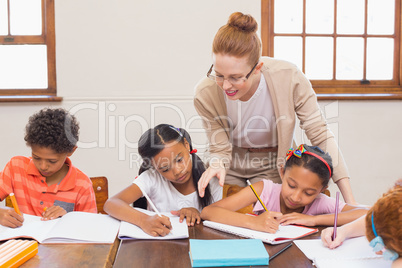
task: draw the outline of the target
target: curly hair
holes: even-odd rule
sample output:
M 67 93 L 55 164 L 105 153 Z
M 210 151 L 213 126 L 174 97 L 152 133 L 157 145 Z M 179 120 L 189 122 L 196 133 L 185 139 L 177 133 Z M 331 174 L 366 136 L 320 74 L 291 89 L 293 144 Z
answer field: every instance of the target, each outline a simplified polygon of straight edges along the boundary
M 402 230 L 401 226 L 402 220 L 402 181 L 401 179 L 397 181 L 394 187 L 382 196 L 373 206 L 368 212 L 365 219 L 366 223 L 366 236 L 369 241 L 375 238 L 374 231 L 373 233 L 371 218 L 374 212 L 374 225 L 377 233 L 383 240 L 385 246 L 402 256 Z
M 56 109 L 44 108 L 30 117 L 27 125 L 26 126 L 26 131 L 24 139 L 28 146 L 36 145 L 52 149 L 57 153 L 67 153 L 72 152 L 78 140 L 79 130 L 79 124 L 74 116 L 64 109 L 60 108 Z

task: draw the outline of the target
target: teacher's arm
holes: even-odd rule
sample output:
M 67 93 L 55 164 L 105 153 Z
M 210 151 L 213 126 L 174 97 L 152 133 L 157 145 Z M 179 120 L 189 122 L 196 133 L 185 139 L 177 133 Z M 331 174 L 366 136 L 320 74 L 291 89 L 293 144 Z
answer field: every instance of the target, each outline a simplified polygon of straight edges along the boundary
M 336 182 L 337 185 L 341 192 L 344 199 L 346 203 L 353 205 L 358 205 L 358 204 L 355 200 L 352 191 L 349 178 L 347 177 L 343 178 L 342 178 L 337 181 Z
M 334 135 L 329 128 L 318 104 L 316 95 L 310 83 L 301 71 L 295 71 L 293 75 L 293 91 L 294 109 L 300 121 L 300 128 L 305 131 L 306 135 L 313 146 L 317 146 L 326 152 L 328 152 L 332 159 L 334 171 L 332 178 L 339 188 L 345 201 L 350 204 L 354 205 L 356 204 L 349 181 L 349 175 L 345 161 L 335 139 Z
M 203 126 L 209 142 L 209 146 L 208 150 L 209 154 L 208 161 L 208 167 L 199 180 L 198 184 L 199 196 L 204 197 L 205 189 L 212 178 L 217 177 L 221 186 L 223 186 L 227 170 L 230 166 L 231 158 L 232 146 L 229 140 L 229 128 L 226 114 L 224 114 L 224 109 L 221 107 L 226 103 L 219 103 L 217 95 L 219 89 L 211 89 L 211 85 L 205 86 L 204 87 L 202 82 L 201 85 L 197 90 L 194 100 L 194 106 L 202 120 Z

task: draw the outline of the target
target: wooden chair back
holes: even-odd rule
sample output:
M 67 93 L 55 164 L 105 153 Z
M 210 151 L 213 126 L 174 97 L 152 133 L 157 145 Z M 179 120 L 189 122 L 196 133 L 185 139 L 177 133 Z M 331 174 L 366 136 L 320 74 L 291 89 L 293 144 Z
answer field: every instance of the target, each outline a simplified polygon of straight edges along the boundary
M 108 181 L 106 177 L 102 176 L 100 177 L 90 177 L 93 187 L 95 195 L 98 213 L 103 214 L 107 214 L 103 209 L 104 204 L 108 198 Z M 13 207 L 12 204 L 11 200 L 8 195 L 5 200 L 6 206 L 9 207 Z
M 105 203 L 108 198 L 108 181 L 106 177 L 102 176 L 103 177 L 90 177 L 91 181 L 92 181 L 93 187 L 95 193 L 97 208 L 99 214 L 107 214 L 103 209 L 103 207 Z
M 225 184 L 224 183 L 222 199 L 230 196 L 238 192 L 242 189 L 245 188 L 237 185 Z M 247 213 L 253 213 L 253 207 L 251 203 L 250 205 L 237 211 L 238 212 L 246 214 Z

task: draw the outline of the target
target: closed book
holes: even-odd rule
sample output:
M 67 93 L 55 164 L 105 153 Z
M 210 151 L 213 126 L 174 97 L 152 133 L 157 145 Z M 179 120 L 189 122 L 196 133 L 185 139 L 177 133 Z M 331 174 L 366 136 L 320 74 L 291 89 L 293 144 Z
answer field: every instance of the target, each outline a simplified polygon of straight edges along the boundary
M 230 239 L 208 240 L 190 239 L 190 249 L 189 253 L 192 267 L 242 266 L 259 265 L 268 265 L 269 261 L 269 255 L 260 239 Z

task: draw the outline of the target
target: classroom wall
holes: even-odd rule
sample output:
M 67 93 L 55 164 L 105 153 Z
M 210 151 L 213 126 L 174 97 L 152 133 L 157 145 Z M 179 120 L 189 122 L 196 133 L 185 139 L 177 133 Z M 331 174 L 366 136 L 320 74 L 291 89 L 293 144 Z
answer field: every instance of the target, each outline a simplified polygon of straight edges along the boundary
M 161 0 L 139 1 L 117 0 L 55 0 L 56 16 L 56 56 L 58 95 L 63 97 L 62 103 L 0 103 L 0 124 L 3 128 L 0 135 L 0 168 L 2 169 L 13 155 L 29 155 L 30 151 L 23 139 L 25 126 L 30 115 L 45 106 L 64 107 L 76 115 L 81 125 L 79 148 L 72 157 L 72 162 L 89 176 L 107 176 L 109 181 L 109 194 L 113 195 L 131 183 L 138 171 L 139 164 L 136 143 L 142 132 L 158 123 L 167 123 L 186 128 L 192 136 L 194 145 L 202 155 L 206 145 L 206 138 L 192 103 L 194 84 L 207 73 L 211 63 L 211 45 L 213 37 L 220 26 L 226 23 L 228 17 L 234 10 L 250 14 L 260 21 L 260 0 L 215 0 L 196 1 L 180 0 L 165 1 Z M 370 205 L 400 177 L 402 172 L 398 165 L 401 148 L 399 138 L 402 126 L 402 106 L 400 101 L 321 101 L 320 105 L 339 143 L 350 171 L 352 188 L 358 202 Z M 299 129 L 294 136 L 300 142 L 304 142 L 303 133 Z M 331 192 L 335 193 L 336 187 L 330 185 Z

